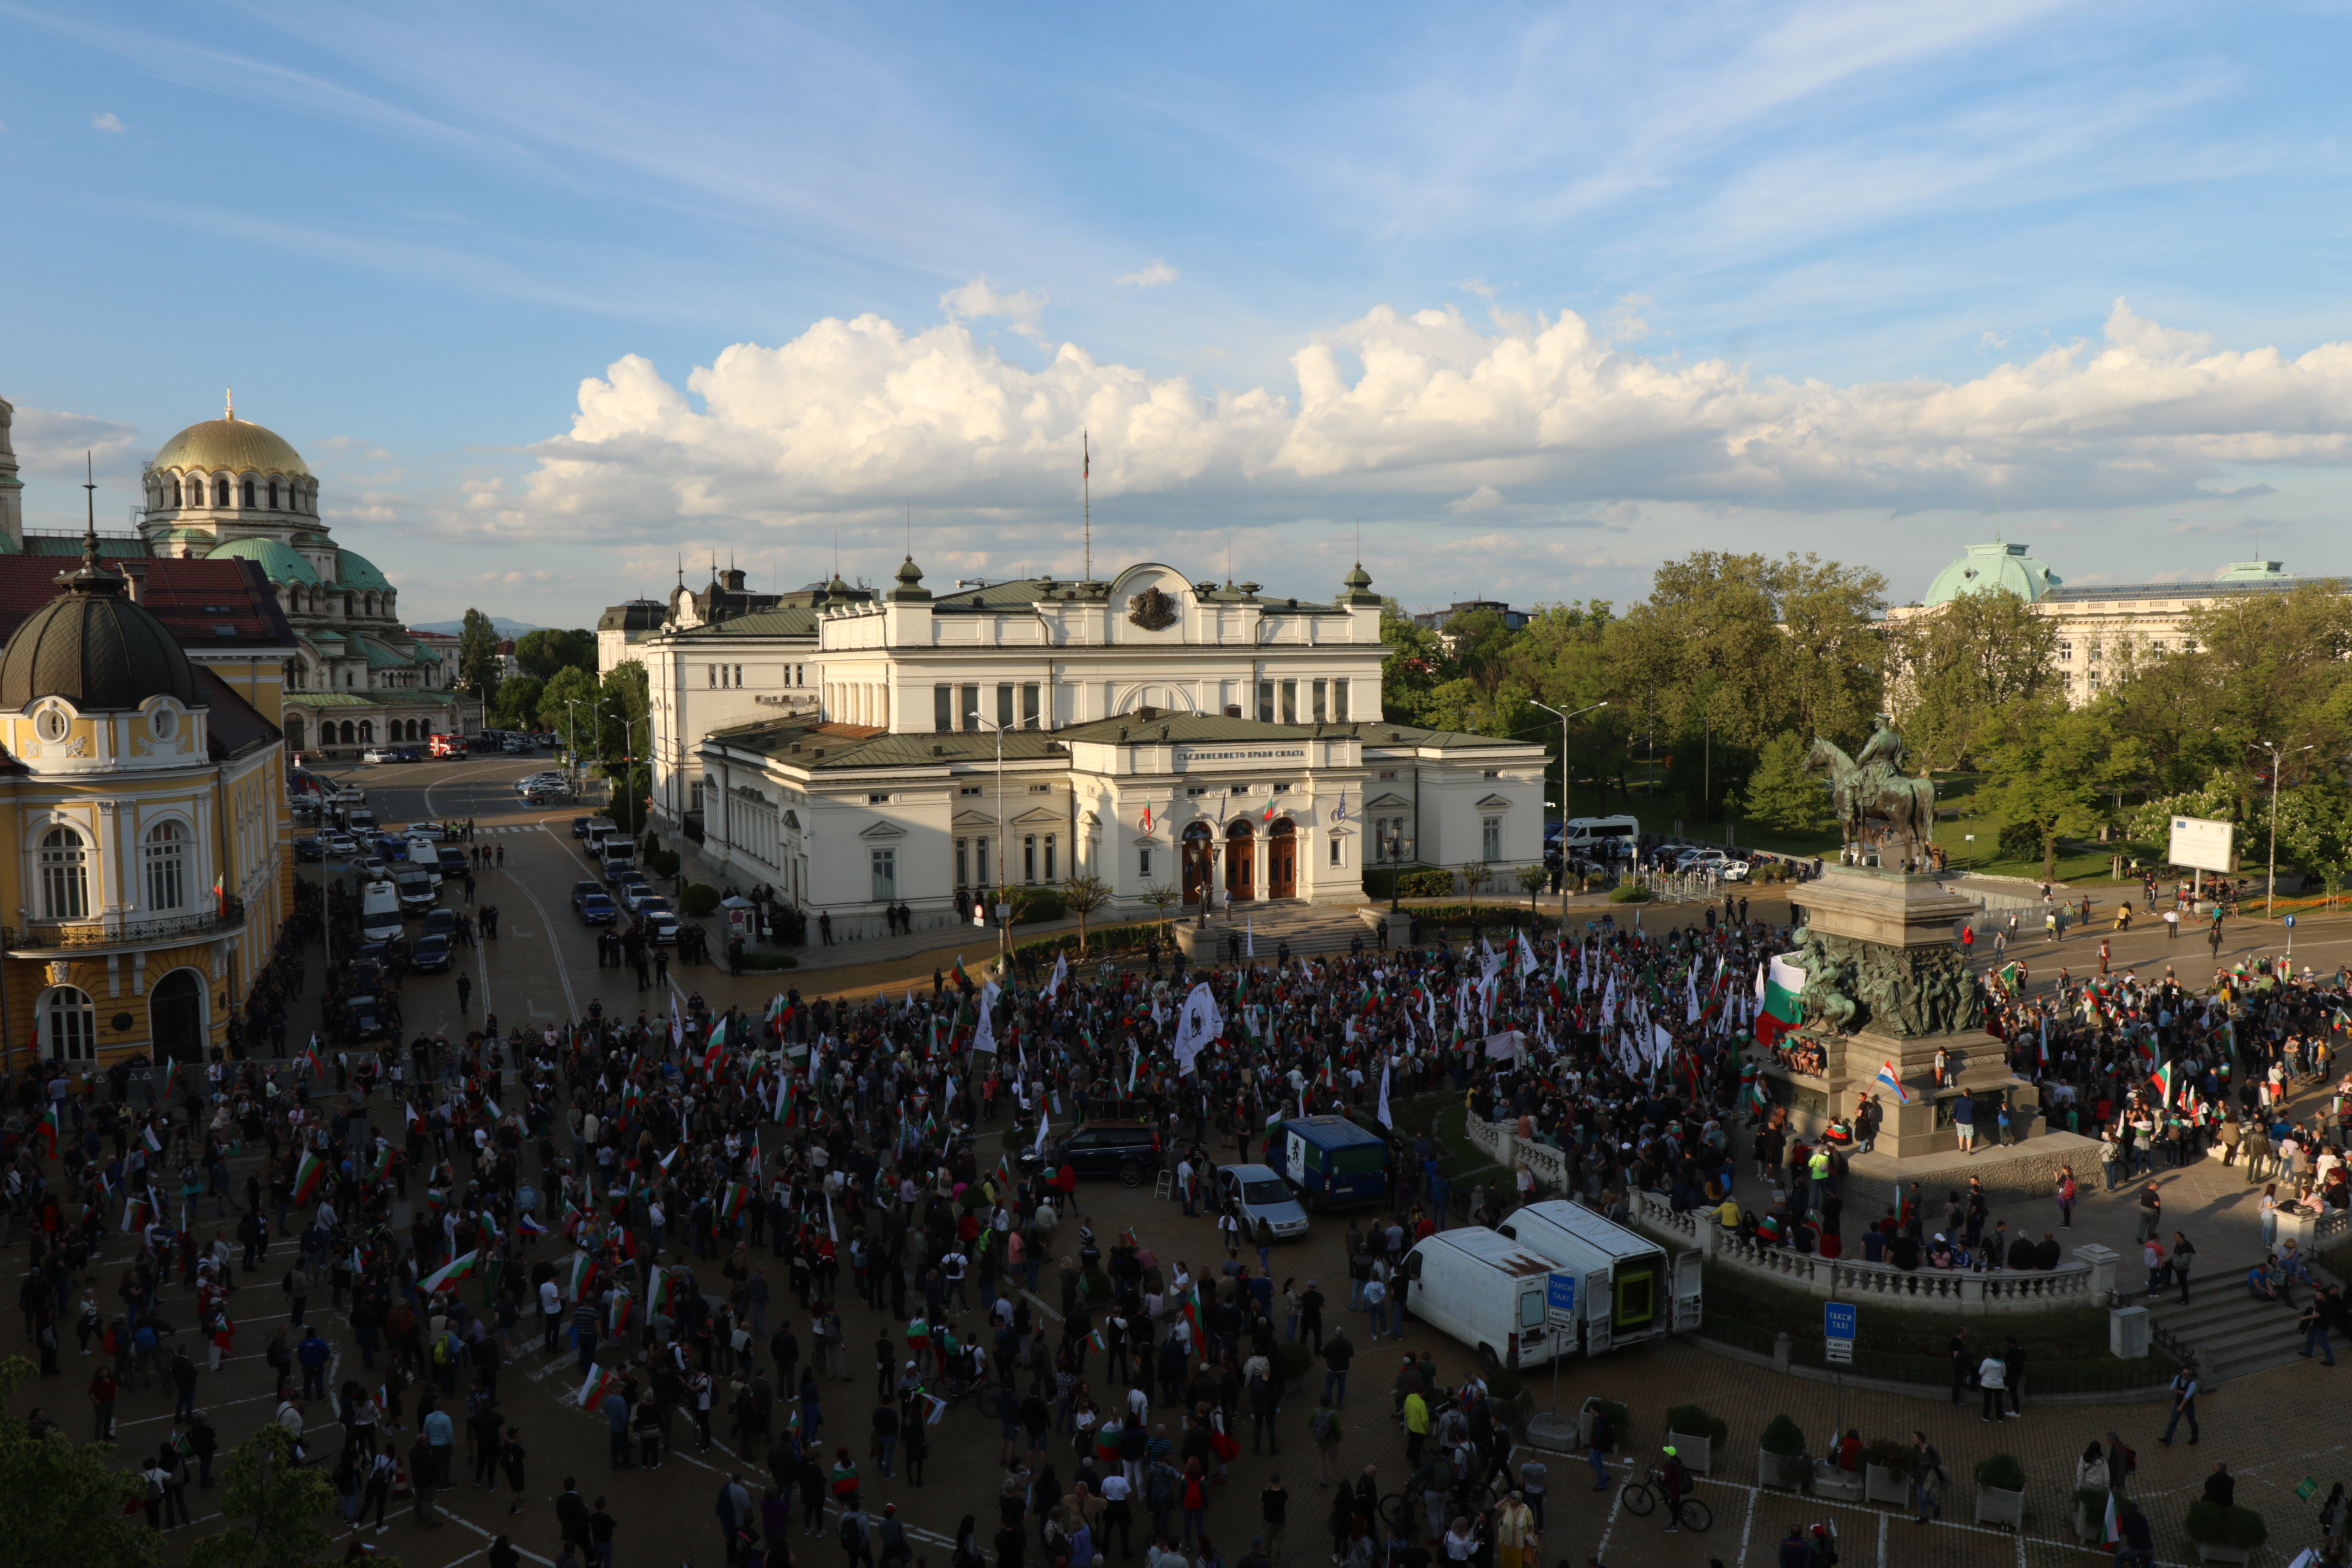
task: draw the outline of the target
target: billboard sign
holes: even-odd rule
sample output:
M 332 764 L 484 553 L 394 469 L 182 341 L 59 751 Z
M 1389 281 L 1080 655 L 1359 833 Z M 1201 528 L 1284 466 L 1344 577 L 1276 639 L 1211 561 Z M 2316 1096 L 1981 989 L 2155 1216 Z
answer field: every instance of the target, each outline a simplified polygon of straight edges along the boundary
M 2225 874 L 2235 869 L 2232 851 L 2234 826 L 2229 822 L 2182 816 L 2171 817 L 2168 858 L 2171 864 Z

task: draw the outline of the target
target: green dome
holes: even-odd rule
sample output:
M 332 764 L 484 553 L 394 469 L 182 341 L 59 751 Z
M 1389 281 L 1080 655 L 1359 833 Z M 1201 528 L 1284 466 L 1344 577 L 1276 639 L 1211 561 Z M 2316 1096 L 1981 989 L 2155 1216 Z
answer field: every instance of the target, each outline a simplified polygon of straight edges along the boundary
M 389 590 L 392 586 L 380 570 L 365 558 L 344 547 L 338 551 L 337 582 L 339 585 L 363 590 Z
M 1965 594 L 1999 590 L 2030 604 L 2038 602 L 2063 582 L 2041 562 L 2027 555 L 2023 545 L 1997 542 L 1969 545 L 1966 553 L 1937 574 L 1922 602 L 1930 606 L 1947 603 Z
M 309 562 L 290 547 L 276 540 L 260 537 L 247 537 L 221 545 L 209 552 L 209 559 L 249 559 L 260 564 L 268 579 L 274 584 L 289 584 L 314 587 L 320 585 L 319 578 Z

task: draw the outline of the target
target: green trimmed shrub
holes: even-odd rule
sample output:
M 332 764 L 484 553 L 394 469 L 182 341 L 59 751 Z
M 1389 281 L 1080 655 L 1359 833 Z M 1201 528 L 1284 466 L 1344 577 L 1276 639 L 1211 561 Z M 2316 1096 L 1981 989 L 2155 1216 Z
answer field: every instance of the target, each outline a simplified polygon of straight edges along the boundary
M 1801 1430 L 1792 1418 L 1784 1414 L 1779 1414 L 1768 1424 L 1759 1436 L 1759 1446 L 1761 1450 L 1786 1458 L 1802 1456 L 1805 1451 L 1805 1443 Z
M 1402 873 L 1398 879 L 1399 895 L 1407 898 L 1448 897 L 1455 891 L 1455 877 L 1452 871 L 1444 868 L 1424 868 Z
M 688 918 L 707 918 L 718 910 L 720 900 L 719 889 L 706 884 L 689 883 L 679 896 L 679 906 L 682 913 Z
M 1013 896 L 1014 924 L 1056 921 L 1063 918 L 1067 911 L 1060 892 L 1049 888 L 1023 889 Z
M 2026 1479 L 2022 1465 L 2015 1457 L 2005 1453 L 1995 1453 L 1978 1462 L 1975 1468 L 1975 1479 L 1979 1486 L 1990 1489 L 2021 1492 L 2025 1488 Z
M 1610 902 L 1619 904 L 1646 902 L 1652 898 L 1650 892 L 1646 888 L 1635 883 L 1624 883 L 1612 889 L 1608 896 Z
M 1720 1449 L 1727 1444 L 1729 1433 L 1728 1423 L 1713 1415 L 1703 1407 L 1693 1403 L 1669 1407 L 1665 1414 L 1666 1429 L 1670 1432 L 1707 1438 L 1712 1447 Z
M 1885 1439 L 1877 1439 L 1866 1445 L 1863 1456 L 1865 1465 L 1881 1468 L 1898 1478 L 1907 1479 L 1915 1468 L 1916 1452 L 1910 1446 Z
M 2243 1506 L 2227 1507 L 2200 1498 L 2189 1505 L 2185 1531 L 2193 1542 L 2250 1550 L 2263 1545 L 2267 1539 L 2267 1525 L 2261 1513 Z
M 678 875 L 682 864 L 680 853 L 671 850 L 658 850 L 650 854 L 648 862 L 656 875 L 667 878 L 673 878 Z
M 770 972 L 794 969 L 798 967 L 797 956 L 790 953 L 757 951 L 747 948 L 740 961 L 740 967 L 746 972 Z

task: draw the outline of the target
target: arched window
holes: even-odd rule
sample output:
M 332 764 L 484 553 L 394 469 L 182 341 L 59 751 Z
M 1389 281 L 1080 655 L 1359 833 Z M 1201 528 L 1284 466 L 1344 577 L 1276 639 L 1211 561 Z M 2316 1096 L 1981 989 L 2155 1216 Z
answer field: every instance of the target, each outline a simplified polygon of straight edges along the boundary
M 183 908 L 187 900 L 187 876 L 186 853 L 190 840 L 183 825 L 173 820 L 158 823 L 147 835 L 143 849 L 147 901 L 154 911 L 169 911 Z
M 345 720 L 341 726 L 341 742 L 346 745 L 355 743 L 355 730 L 352 722 Z
M 183 491 L 182 481 L 175 478 L 170 481 L 170 505 L 176 510 L 183 505 Z
M 241 496 L 241 505 L 249 510 L 255 506 L 255 483 L 249 477 L 241 481 L 240 490 Z
M 95 1062 L 95 1009 L 89 995 L 76 987 L 61 986 L 53 988 L 44 999 L 40 1015 L 43 1056 L 59 1062 Z
M 362 721 L 359 724 L 359 741 L 362 743 L 372 743 L 373 737 L 373 722 L 369 721 Z
M 86 844 L 79 833 L 71 827 L 59 826 L 52 828 L 42 839 L 39 851 L 40 874 L 46 918 L 56 921 L 72 921 L 88 918 L 88 870 Z
M 279 482 L 273 479 L 267 483 L 268 507 L 274 510 L 279 508 Z
M 216 507 L 226 508 L 230 503 L 230 483 L 226 476 L 215 477 L 214 487 L 215 499 L 214 503 Z
M 289 714 L 286 720 L 285 730 L 288 745 L 291 749 L 299 751 L 303 746 L 304 726 L 300 714 Z

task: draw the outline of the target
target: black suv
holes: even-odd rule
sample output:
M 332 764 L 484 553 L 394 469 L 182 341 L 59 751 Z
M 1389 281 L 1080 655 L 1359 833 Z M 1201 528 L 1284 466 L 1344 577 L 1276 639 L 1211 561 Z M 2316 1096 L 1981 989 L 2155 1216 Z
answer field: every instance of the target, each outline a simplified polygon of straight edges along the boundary
M 1090 1121 L 1060 1137 L 1052 1139 L 1042 1155 L 1034 1150 L 1024 1151 L 1020 1159 L 1024 1171 L 1057 1170 L 1066 1163 L 1077 1175 L 1115 1175 L 1125 1187 L 1139 1186 L 1148 1173 L 1158 1171 L 1163 1161 L 1160 1135 L 1150 1126 L 1137 1121 Z

